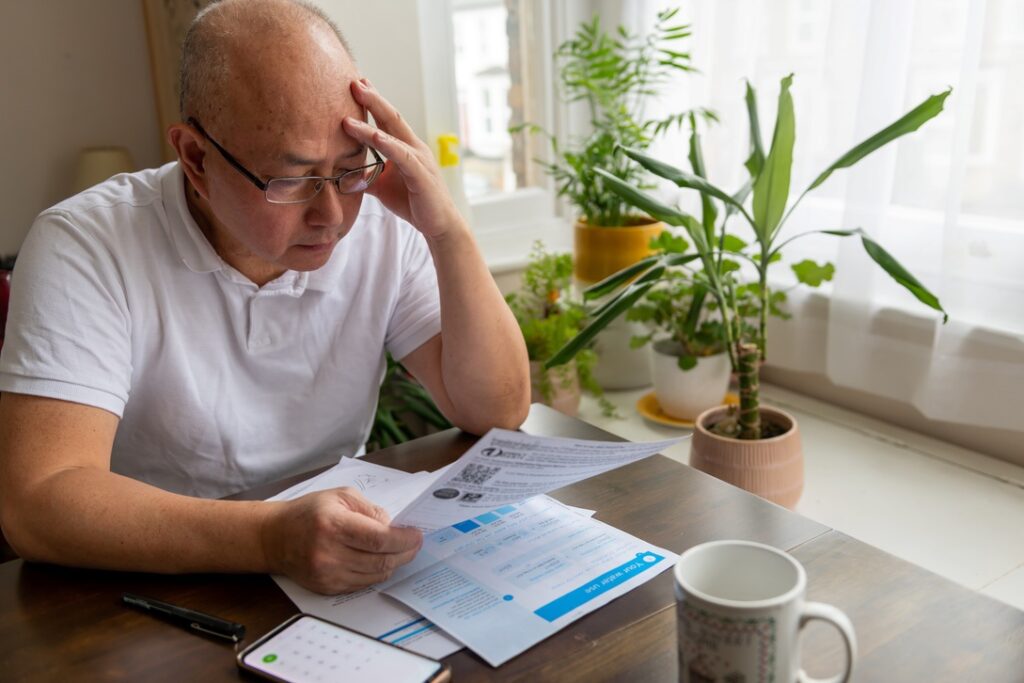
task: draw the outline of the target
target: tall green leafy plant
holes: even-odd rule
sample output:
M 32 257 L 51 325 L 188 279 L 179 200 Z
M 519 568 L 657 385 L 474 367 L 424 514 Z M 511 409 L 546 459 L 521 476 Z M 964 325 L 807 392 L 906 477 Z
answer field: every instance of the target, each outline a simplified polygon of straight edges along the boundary
M 693 253 L 661 253 L 614 274 L 585 291 L 585 298 L 591 300 L 614 293 L 594 314 L 594 322 L 552 357 L 548 365 L 557 366 L 586 346 L 601 329 L 630 308 L 676 266 L 695 267 L 691 277 L 715 301 L 723 321 L 722 330 L 740 385 L 740 405 L 738 417 L 725 433 L 745 439 L 761 438 L 758 370 L 767 353 L 767 318 L 780 301 L 769 286 L 768 269 L 782 258 L 782 248 L 794 240 L 813 234 L 858 238 L 869 257 L 891 277 L 925 305 L 943 314 L 943 323 L 949 318 L 938 299 L 862 228 L 813 230 L 784 239 L 779 236 L 786 220 L 807 194 L 823 184 L 835 171 L 849 167 L 889 143 L 916 130 L 940 113 L 951 90 L 931 96 L 890 125 L 850 149 L 821 173 L 791 202 L 790 181 L 796 130 L 790 75 L 781 80 L 776 120 L 770 149 L 765 153 L 761 140 L 756 93 L 748 83 L 745 96 L 750 128 L 750 153 L 744 164 L 750 178 L 737 192 L 729 193 L 706 180 L 696 125 L 691 119 L 690 172 L 645 155 L 641 149 L 624 147 L 623 152 L 641 167 L 684 188 L 699 192 L 702 200 L 702 219 L 663 203 L 636 184 L 631 184 L 603 169 L 594 169 L 609 189 L 625 201 L 660 220 L 683 229 L 693 243 Z M 813 287 L 832 277 L 833 265 L 803 261 L 792 266 L 799 281 Z M 726 231 L 730 216 L 739 215 L 751 234 L 749 242 Z M 745 282 L 742 270 L 733 266 L 743 260 L 753 278 Z M 752 317 L 755 324 L 745 324 Z
M 618 226 L 650 222 L 648 218 L 606 187 L 596 169 L 604 169 L 623 182 L 644 186 L 645 171 L 628 160 L 620 151 L 619 144 L 638 150 L 646 150 L 655 138 L 671 127 L 683 125 L 692 112 L 708 120 L 715 119 L 714 113 L 704 109 L 653 119 L 644 117 L 645 98 L 660 94 L 674 73 L 694 71 L 689 54 L 679 44 L 691 35 L 690 25 L 678 23 L 678 8 L 659 12 L 651 33 L 639 35 L 620 26 L 611 34 L 603 29 L 597 16 L 581 25 L 572 38 L 560 45 L 555 53 L 563 95 L 568 102 L 584 102 L 587 107 L 592 132 L 581 140 L 565 144 L 535 124 L 525 124 L 511 128 L 513 134 L 524 130 L 545 135 L 549 139 L 554 158 L 550 163 L 540 162 L 555 181 L 559 195 L 567 198 L 589 224 L 597 226 Z

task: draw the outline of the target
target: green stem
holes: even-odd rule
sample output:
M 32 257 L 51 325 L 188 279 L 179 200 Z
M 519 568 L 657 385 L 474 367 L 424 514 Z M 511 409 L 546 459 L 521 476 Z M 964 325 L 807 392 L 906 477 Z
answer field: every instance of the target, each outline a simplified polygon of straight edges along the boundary
M 767 248 L 762 250 L 762 257 L 759 266 L 760 298 L 758 346 L 760 350 L 760 357 L 762 361 L 766 359 L 766 331 L 768 311 L 768 297 L 767 274 L 769 263 Z
M 739 424 L 740 428 L 739 438 L 748 440 L 759 439 L 761 435 L 761 429 L 759 403 L 759 358 L 760 354 L 757 344 L 746 342 L 738 342 L 736 351 L 739 362 L 738 376 L 740 388 Z

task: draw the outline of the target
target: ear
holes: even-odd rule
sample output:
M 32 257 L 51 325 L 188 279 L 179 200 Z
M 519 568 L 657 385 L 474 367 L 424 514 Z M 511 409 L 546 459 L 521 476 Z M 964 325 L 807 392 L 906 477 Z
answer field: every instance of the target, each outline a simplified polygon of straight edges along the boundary
M 207 141 L 192 127 L 184 123 L 177 123 L 169 127 L 167 131 L 167 138 L 170 145 L 176 150 L 180 164 L 190 183 L 202 198 L 208 200 L 208 187 L 205 174 L 205 158 L 207 150 Z

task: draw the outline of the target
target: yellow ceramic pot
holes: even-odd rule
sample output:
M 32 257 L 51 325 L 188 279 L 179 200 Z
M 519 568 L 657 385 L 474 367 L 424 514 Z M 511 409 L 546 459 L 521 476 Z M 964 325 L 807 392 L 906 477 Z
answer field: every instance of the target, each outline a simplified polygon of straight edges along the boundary
M 581 219 L 575 223 L 574 248 L 576 278 L 583 283 L 592 284 L 654 253 L 648 246 L 652 237 L 656 237 L 667 227 L 661 221 L 621 227 L 593 226 Z

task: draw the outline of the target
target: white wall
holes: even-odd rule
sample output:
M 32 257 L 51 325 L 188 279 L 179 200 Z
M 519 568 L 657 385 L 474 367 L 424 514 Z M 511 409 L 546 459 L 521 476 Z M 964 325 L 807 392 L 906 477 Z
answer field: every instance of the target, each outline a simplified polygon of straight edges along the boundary
M 4 0 L 0 5 L 0 151 L 0 203 L 4 214 L 0 226 L 0 253 L 16 252 L 37 213 L 69 195 L 77 151 L 88 146 L 115 145 L 127 147 L 139 168 L 159 164 L 159 136 L 141 3 L 137 0 L 50 0 L 26 1 Z
M 74 165 L 80 148 L 113 145 L 128 147 L 138 169 L 160 164 L 160 131 L 156 113 L 141 0 L 3 0 L 0 4 L 0 122 L 0 206 L 5 207 L 0 229 L 0 255 L 18 250 L 36 214 L 69 195 Z M 422 25 L 420 0 L 316 0 L 343 30 L 365 75 L 394 103 L 420 136 L 429 140 L 440 131 L 437 112 L 427 112 L 425 92 L 436 87 L 429 75 L 436 69 L 420 59 Z M 424 14 L 427 25 L 436 13 Z
M 388 100 L 394 104 L 420 136 L 427 130 L 426 113 L 423 105 L 425 84 L 421 75 L 420 44 L 420 28 L 417 10 L 417 0 L 314 0 L 337 25 L 345 36 L 361 71 Z

